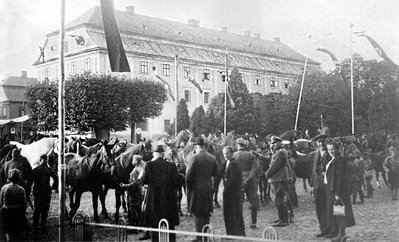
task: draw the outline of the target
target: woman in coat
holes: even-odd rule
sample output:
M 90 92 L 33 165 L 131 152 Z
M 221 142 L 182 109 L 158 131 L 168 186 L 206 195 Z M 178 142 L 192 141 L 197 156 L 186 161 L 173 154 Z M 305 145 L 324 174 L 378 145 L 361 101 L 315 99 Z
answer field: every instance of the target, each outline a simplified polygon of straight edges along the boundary
M 328 206 L 328 215 L 330 219 L 333 214 L 333 208 L 334 204 L 343 204 L 345 207 L 345 216 L 333 216 L 334 222 L 338 227 L 338 236 L 332 240 L 335 241 L 340 241 L 345 235 L 345 231 L 346 227 L 350 227 L 355 225 L 354 215 L 353 214 L 350 197 L 351 193 L 349 180 L 348 178 L 347 163 L 345 159 L 341 156 L 338 143 L 332 142 L 327 143 L 327 149 L 329 154 L 332 158 L 328 163 L 326 167 L 327 192 L 329 193 Z

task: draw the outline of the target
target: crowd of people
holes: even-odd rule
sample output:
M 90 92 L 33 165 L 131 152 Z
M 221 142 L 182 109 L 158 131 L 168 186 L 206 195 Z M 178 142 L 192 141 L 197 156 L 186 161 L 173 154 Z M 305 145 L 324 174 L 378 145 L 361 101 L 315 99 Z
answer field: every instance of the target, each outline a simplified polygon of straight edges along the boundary
M 202 232 L 205 225 L 209 224 L 213 211 L 213 179 L 217 172 L 216 157 L 207 151 L 205 136 L 194 139 L 195 153 L 186 160 L 188 165 L 184 175 L 179 172 L 175 164 L 165 157 L 165 146 L 159 144 L 153 148 L 153 160 L 144 163 L 142 156 L 134 155 L 132 162 L 134 168 L 130 175 L 129 183 L 120 185 L 128 192 L 128 220 L 130 225 L 157 228 L 161 219 L 168 220 L 170 230 L 174 230 L 179 223 L 179 211 L 176 190 L 185 184 L 187 191 L 187 210 L 193 219 L 196 232 Z M 271 187 L 271 194 L 276 206 L 278 219 L 272 222 L 272 226 L 283 227 L 292 223 L 293 210 L 297 205 L 295 186 L 294 162 L 286 144 L 279 136 L 272 136 L 266 152 L 257 152 L 248 147 L 255 144 L 253 138 L 248 140 L 241 138 L 236 139 L 233 146 L 224 146 L 222 151 L 226 164 L 224 168 L 223 214 L 227 235 L 246 236 L 243 214 L 243 206 L 245 199 L 249 202 L 251 214 L 250 229 L 257 229 L 257 213 L 260 207 L 258 192 L 259 160 L 266 162 L 266 168 L 263 172 Z M 314 151 L 311 184 L 320 231 L 317 237 L 330 238 L 334 241 L 340 241 L 345 235 L 345 228 L 356 225 L 352 205 L 365 203 L 364 198 L 372 198 L 374 189 L 371 182 L 374 166 L 369 158 L 365 159 L 363 153 L 358 148 L 347 154 L 342 153 L 342 144 L 324 134 L 319 134 L 312 139 L 317 146 Z M 47 155 L 41 156 L 39 166 L 32 170 L 28 161 L 20 155 L 20 150 L 17 148 L 12 151 L 12 159 L 6 162 L 0 172 L 0 207 L 1 231 L 8 241 L 22 239 L 27 226 L 25 214 L 28 205 L 33 207 L 33 234 L 43 233 L 47 233 L 46 224 L 51 197 L 50 178 L 57 179 L 54 171 L 47 165 Z M 383 169 L 388 175 L 389 186 L 392 192 L 392 200 L 397 200 L 397 192 L 399 185 L 399 161 L 397 137 L 392 135 L 389 140 L 389 155 L 383 163 Z M 158 241 L 158 232 L 145 232 L 140 240 Z M 367 137 L 363 137 L 361 145 L 367 155 L 369 145 Z M 28 197 L 33 186 L 34 206 Z M 170 233 L 170 241 L 176 241 L 176 234 Z M 198 236 L 192 241 L 202 241 L 202 236 Z M 364 197 L 363 188 L 368 193 Z M 343 212 L 338 211 L 341 205 Z M 132 230 L 133 234 L 140 232 Z

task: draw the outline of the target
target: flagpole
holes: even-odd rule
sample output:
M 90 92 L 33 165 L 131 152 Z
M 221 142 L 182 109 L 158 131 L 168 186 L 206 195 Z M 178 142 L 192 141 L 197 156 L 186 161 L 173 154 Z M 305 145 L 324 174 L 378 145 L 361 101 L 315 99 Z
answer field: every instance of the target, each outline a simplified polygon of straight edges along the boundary
M 65 105 L 64 100 L 65 96 L 64 71 L 64 50 L 65 28 L 65 0 L 61 0 L 61 14 L 60 23 L 59 50 L 59 56 L 58 97 L 58 132 L 59 130 L 58 150 L 59 154 L 58 159 L 58 177 L 59 185 L 58 183 L 59 195 L 59 225 L 60 223 L 59 232 L 59 241 L 65 241 L 65 201 L 65 159 L 64 155 L 65 139 L 64 140 L 65 134 Z
M 226 138 L 227 134 L 227 92 L 228 74 L 228 59 L 227 54 L 228 56 L 227 50 L 227 46 L 226 49 L 226 61 L 225 66 L 226 64 L 225 71 L 225 84 L 224 101 L 224 135 Z
M 297 110 L 296 118 L 294 130 L 297 131 L 298 120 L 299 118 L 299 113 L 301 102 L 303 90 L 304 82 L 305 75 L 307 66 L 309 52 L 310 46 L 310 41 L 311 35 L 309 35 L 308 47 L 306 56 L 305 61 L 303 72 L 302 79 L 301 83 L 300 92 L 298 103 Z
M 353 24 L 350 24 L 350 59 L 351 77 L 351 117 L 352 135 L 356 134 L 355 133 L 354 122 L 354 92 L 353 75 L 353 57 L 352 40 L 352 30 Z
M 174 58 L 175 62 L 175 100 L 176 108 L 175 125 L 175 138 L 177 135 L 177 131 L 178 113 L 178 104 L 179 100 L 178 93 L 178 60 L 177 62 L 178 55 L 176 54 Z

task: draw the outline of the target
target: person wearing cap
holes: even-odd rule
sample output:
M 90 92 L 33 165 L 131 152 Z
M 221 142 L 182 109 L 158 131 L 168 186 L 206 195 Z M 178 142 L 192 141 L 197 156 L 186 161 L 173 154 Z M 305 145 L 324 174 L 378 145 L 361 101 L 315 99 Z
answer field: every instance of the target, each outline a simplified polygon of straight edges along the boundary
M 204 138 L 200 137 L 195 140 L 195 154 L 188 158 L 188 164 L 186 172 L 187 200 L 188 212 L 193 214 L 196 232 L 202 232 L 203 227 L 210 223 L 210 217 L 213 212 L 213 205 L 212 200 L 213 194 L 212 177 L 217 175 L 216 159 L 213 155 L 209 154 L 205 148 L 205 143 Z M 202 241 L 202 236 L 198 236 L 194 241 Z
M 20 149 L 15 147 L 12 151 L 12 159 L 6 162 L 3 167 L 1 174 L 0 173 L 1 184 L 5 184 L 7 180 L 8 176 L 10 170 L 15 169 L 17 169 L 21 172 L 20 181 L 17 183 L 24 188 L 26 193 L 26 197 L 29 201 L 29 195 L 31 191 L 32 181 L 32 168 L 29 162 L 25 157 L 20 155 Z
M 55 172 L 48 166 L 47 161 L 47 155 L 45 154 L 40 157 L 40 162 L 39 166 L 33 169 L 33 188 L 34 202 L 33 225 L 35 235 L 38 231 L 39 219 L 41 216 L 41 230 L 43 233 L 47 233 L 46 227 L 48 212 L 50 207 L 51 197 L 51 193 L 50 178 L 57 181 L 57 176 Z
M 227 146 L 223 148 L 223 155 L 226 160 L 225 179 L 223 194 L 223 212 L 225 223 L 226 230 L 226 234 L 229 235 L 245 236 L 245 227 L 243 219 L 243 208 L 241 200 L 241 192 L 242 182 L 241 171 L 241 167 L 239 162 L 233 158 L 233 150 L 231 146 Z
M 174 163 L 167 161 L 164 157 L 165 148 L 161 145 L 157 145 L 153 152 L 153 159 L 145 164 L 142 179 L 142 183 L 148 186 L 146 194 L 146 201 L 144 213 L 145 213 L 145 223 L 143 226 L 158 228 L 159 221 L 164 218 L 168 220 L 170 230 L 174 230 L 176 225 L 179 225 L 179 221 L 177 201 L 175 190 L 184 183 L 182 176 L 180 176 Z M 151 237 L 152 241 L 158 241 L 158 232 L 151 232 Z M 170 241 L 175 241 L 176 237 L 174 233 L 170 233 L 169 236 Z M 145 237 L 140 239 L 145 239 Z
M 241 166 L 242 182 L 242 195 L 241 200 L 243 204 L 244 200 L 244 195 L 246 195 L 250 204 L 251 212 L 251 222 L 250 229 L 256 229 L 257 217 L 257 211 L 259 208 L 259 198 L 257 192 L 257 174 L 258 164 L 253 154 L 246 150 L 247 142 L 242 138 L 238 138 L 236 141 L 237 151 L 233 154 L 233 158 L 239 162 Z
M 141 183 L 140 179 L 144 168 L 145 162 L 142 161 L 142 156 L 138 155 L 133 155 L 132 164 L 134 168 L 130 174 L 129 179 L 129 184 L 121 184 L 121 187 L 126 189 L 127 193 L 127 197 L 128 213 L 128 224 L 134 226 L 138 226 L 139 224 L 141 213 L 141 206 L 143 199 L 143 192 Z M 137 233 L 137 231 L 133 229 L 133 233 Z
M 1 221 L 0 225 L 5 233 L 7 241 L 18 241 L 22 240 L 23 234 L 27 226 L 27 223 L 25 215 L 26 207 L 26 196 L 24 188 L 18 184 L 21 179 L 21 172 L 17 169 L 10 169 L 8 175 L 8 179 L 9 183 L 5 185 L 1 188 L 0 195 L 0 207 Z
M 284 149 L 281 138 L 276 136 L 271 136 L 271 145 L 272 143 L 274 153 L 272 157 L 269 169 L 266 171 L 265 175 L 272 187 L 273 192 L 275 196 L 275 201 L 278 212 L 279 219 L 271 226 L 278 227 L 283 227 L 289 224 L 287 220 L 288 216 L 288 208 L 287 203 L 289 187 L 288 184 L 289 179 L 288 162 L 288 155 L 286 150 Z
M 324 176 L 327 162 L 331 159 L 327 151 L 326 142 L 326 135 L 322 134 L 317 134 L 313 139 L 314 142 L 316 142 L 318 148 L 313 152 L 313 163 L 312 174 L 310 183 L 311 187 L 311 193 L 313 194 L 315 201 L 315 205 L 317 218 L 319 223 L 320 233 L 315 236 L 319 237 L 324 237 L 330 235 L 330 232 L 327 219 L 327 209 L 326 192 L 326 188 L 324 182 Z

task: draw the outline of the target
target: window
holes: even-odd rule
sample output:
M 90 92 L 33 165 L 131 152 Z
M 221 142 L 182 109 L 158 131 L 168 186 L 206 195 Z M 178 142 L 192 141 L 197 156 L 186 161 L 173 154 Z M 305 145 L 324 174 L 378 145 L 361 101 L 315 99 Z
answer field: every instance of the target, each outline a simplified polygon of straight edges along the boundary
M 5 107 L 3 107 L 2 114 L 3 117 L 7 117 L 7 108 Z
M 243 82 L 244 80 L 244 74 L 243 73 L 239 73 L 240 78 Z
M 188 77 L 190 73 L 190 67 L 185 67 L 183 68 L 184 70 L 184 78 L 188 78 Z
M 170 76 L 170 64 L 163 64 L 163 75 L 166 76 Z
M 203 75 L 204 73 L 203 80 L 210 80 L 210 70 L 208 69 L 204 69 Z
M 289 88 L 289 81 L 287 78 L 284 82 L 284 88 L 287 89 Z
M 210 100 L 210 93 L 208 92 L 204 92 L 204 102 L 205 104 L 209 104 Z
M 49 77 L 49 68 L 45 68 L 44 71 L 44 77 L 47 78 Z
M 71 72 L 72 74 L 75 73 L 76 63 L 74 60 L 71 64 Z
M 85 61 L 85 71 L 89 71 L 91 69 L 90 62 L 90 58 L 86 58 Z
M 148 73 L 148 62 L 144 61 L 141 61 L 141 73 L 146 74 Z
M 166 131 L 170 128 L 171 124 L 170 120 L 164 120 L 164 132 L 168 132 Z
M 226 78 L 225 71 L 220 71 L 222 72 L 219 72 L 221 76 L 222 81 L 225 82 Z
M 255 75 L 255 85 L 260 85 L 260 76 L 259 75 Z
M 277 83 L 275 79 L 275 77 L 270 77 L 270 86 L 273 87 L 277 87 Z
M 185 101 L 187 102 L 191 102 L 191 91 L 189 90 L 185 90 L 184 94 L 185 92 Z

